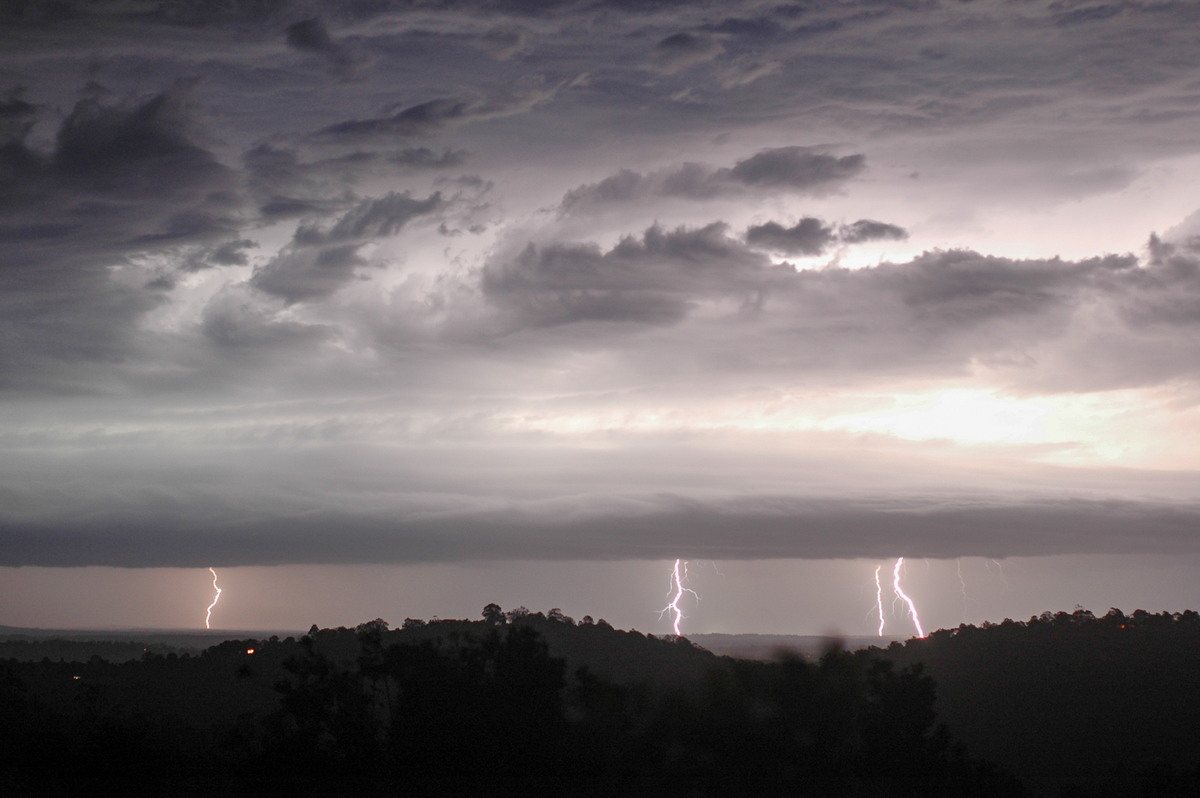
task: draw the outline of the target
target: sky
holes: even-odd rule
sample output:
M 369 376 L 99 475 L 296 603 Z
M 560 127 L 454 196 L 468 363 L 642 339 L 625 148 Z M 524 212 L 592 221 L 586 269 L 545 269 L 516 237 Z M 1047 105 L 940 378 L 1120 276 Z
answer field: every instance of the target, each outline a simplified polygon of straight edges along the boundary
M 180 0 L 25 0 L 0 7 L 0 625 L 19 627 L 202 627 L 216 569 L 222 589 L 214 629 L 302 629 L 417 617 L 477 617 L 484 603 L 602 618 L 619 627 L 670 633 L 673 561 L 689 562 L 682 631 L 874 634 L 879 623 L 874 572 L 881 568 L 887 634 L 912 635 L 915 624 L 889 583 L 896 561 L 926 630 L 1066 609 L 1179 610 L 1200 607 L 1200 4 L 1179 0 L 645 0 Z

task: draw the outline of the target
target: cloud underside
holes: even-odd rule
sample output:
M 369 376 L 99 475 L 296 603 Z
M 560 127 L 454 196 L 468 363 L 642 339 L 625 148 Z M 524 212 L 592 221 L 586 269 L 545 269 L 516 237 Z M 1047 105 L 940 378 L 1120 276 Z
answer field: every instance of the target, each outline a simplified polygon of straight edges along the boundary
M 1152 194 L 1169 203 L 1195 158 L 1195 36 L 1200 3 L 1110 0 L 944 3 L 582 0 L 400 3 L 264 0 L 102 4 L 80 0 L 30 0 L 0 6 L 0 221 L 0 565 L 187 565 L 511 559 L 931 557 L 1198 551 L 1195 488 L 1136 494 L 1090 472 L 1009 493 L 984 478 L 956 486 L 908 461 L 891 464 L 921 487 L 906 491 L 861 477 L 875 457 L 855 448 L 832 477 L 825 462 L 802 473 L 759 465 L 766 447 L 745 432 L 772 412 L 829 420 L 860 392 L 891 401 L 963 386 L 1016 399 L 1082 397 L 1109 411 L 1105 390 L 1161 391 L 1177 404 L 1149 407 L 1159 444 L 1190 432 L 1200 377 L 1200 221 L 1089 257 L 996 257 L 970 235 L 1048 219 L 1020 252 L 1054 252 L 1047 230 L 1078 222 L 1092 232 Z M 703 465 L 679 442 L 727 423 L 750 457 Z M 1070 430 L 1046 445 L 1097 450 L 1143 420 L 1111 413 L 1099 442 Z M 595 464 L 518 478 L 540 445 Z M 482 466 L 513 428 L 535 442 Z M 414 441 L 394 469 L 368 474 L 361 457 L 386 459 Z M 648 428 L 664 435 L 652 455 L 627 444 Z M 451 464 L 435 462 L 458 443 L 470 454 Z
M 2 523 L 0 535 L 5 544 L 0 565 L 156 567 L 327 563 L 438 562 L 499 559 L 594 560 L 651 559 L 680 557 L 716 559 L 929 557 L 933 558 L 1152 553 L 1188 555 L 1200 554 L 1200 505 L 1069 498 L 1050 498 L 1014 503 L 983 496 L 971 501 L 921 501 L 912 497 L 814 500 L 783 496 L 748 496 L 725 501 L 701 500 L 662 494 L 603 497 L 606 514 L 595 513 L 596 501 L 557 500 L 442 513 L 369 513 L 323 509 L 291 515 L 285 512 L 268 515 L 240 507 L 143 508 L 135 514 L 111 513 L 100 519 L 81 519 L 64 527 L 51 523 Z M 476 497 L 464 497 L 464 504 L 478 504 Z
M 640 237 L 628 236 L 609 250 L 586 244 L 532 245 L 516 256 L 490 263 L 482 272 L 482 296 L 503 315 L 502 331 L 543 330 L 546 338 L 568 326 L 610 324 L 607 346 L 624 353 L 631 365 L 656 357 L 709 363 L 709 373 L 765 368 L 784 376 L 904 372 L 911 376 L 962 373 L 981 367 L 1001 370 L 1009 384 L 1046 391 L 1126 387 L 1197 377 L 1197 362 L 1177 336 L 1200 325 L 1200 263 L 1191 252 L 1153 241 L 1149 258 L 1111 256 L 1080 261 L 999 259 L 968 251 L 929 252 L 911 261 L 857 269 L 832 267 L 797 270 L 787 263 L 776 263 L 718 223 L 699 228 L 650 229 Z M 833 232 L 805 220 L 791 230 L 822 240 Z
M 673 198 L 697 201 L 742 196 L 755 192 L 811 194 L 834 190 L 863 172 L 867 166 L 865 156 L 861 154 L 839 156 L 808 147 L 789 146 L 763 150 L 735 163 L 732 167 L 718 167 L 692 162 L 647 173 L 625 170 L 597 182 L 572 189 L 562 198 L 561 209 L 564 214 L 584 213 L 597 207 L 620 203 L 642 202 L 664 198 Z

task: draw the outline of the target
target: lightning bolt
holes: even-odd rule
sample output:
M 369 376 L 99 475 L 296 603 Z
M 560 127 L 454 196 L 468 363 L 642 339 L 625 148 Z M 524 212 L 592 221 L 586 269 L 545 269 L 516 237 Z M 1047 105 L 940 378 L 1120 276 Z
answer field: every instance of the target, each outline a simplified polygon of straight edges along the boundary
M 1009 584 L 1005 574 L 1002 562 L 994 558 L 989 561 L 997 566 L 1000 578 L 1003 583 L 1005 590 L 1009 589 Z
M 880 577 L 882 565 L 877 565 L 875 571 L 876 601 L 876 607 L 879 619 L 878 634 L 881 638 L 883 636 L 885 625 L 882 596 L 882 585 Z
M 676 558 L 672 572 L 668 595 L 673 594 L 670 603 L 659 612 L 660 618 L 669 611 L 673 616 L 673 628 L 675 636 L 681 636 L 681 621 L 685 617 L 679 603 L 685 593 L 691 593 L 699 602 L 700 598 L 696 592 L 686 586 L 687 576 L 687 562 Z
M 205 628 L 210 629 L 211 614 L 213 609 L 218 603 L 222 590 L 217 583 L 217 575 L 214 569 L 210 566 L 208 569 L 212 575 L 212 585 L 215 591 L 214 599 L 207 609 L 205 623 Z
M 963 600 L 962 611 L 962 620 L 965 624 L 967 617 L 967 607 L 970 600 L 968 594 L 966 582 L 963 574 L 961 558 L 956 558 L 956 567 Z
M 893 571 L 893 587 L 897 598 L 905 602 L 907 605 L 917 631 L 918 638 L 924 638 L 925 634 L 923 630 L 915 604 L 911 598 L 903 591 L 900 581 L 900 574 L 904 561 L 904 557 L 899 557 L 896 562 Z

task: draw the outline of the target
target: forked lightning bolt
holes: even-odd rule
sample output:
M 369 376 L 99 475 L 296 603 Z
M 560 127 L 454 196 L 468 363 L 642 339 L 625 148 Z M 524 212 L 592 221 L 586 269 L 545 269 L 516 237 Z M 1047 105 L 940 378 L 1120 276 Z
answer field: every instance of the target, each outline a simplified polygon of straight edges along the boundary
M 881 565 L 875 565 L 875 608 L 876 612 L 880 613 L 880 637 L 883 637 L 883 582 L 880 581 L 880 572 L 884 567 Z
M 685 617 L 679 603 L 685 593 L 691 593 L 699 602 L 700 598 L 696 592 L 686 586 L 687 576 L 687 562 L 676 558 L 673 569 L 668 595 L 673 595 L 669 604 L 660 611 L 660 617 L 667 612 L 673 613 L 673 629 L 676 636 L 681 636 L 681 621 Z
M 877 565 L 875 571 L 876 599 L 876 607 L 879 621 L 878 634 L 881 638 L 884 632 L 885 624 L 882 597 L 882 586 L 880 576 L 882 565 Z
M 901 557 L 896 560 L 893 572 L 893 587 L 897 598 L 903 601 L 907 604 L 910 613 L 917 631 L 918 638 L 924 638 L 925 634 L 923 630 L 915 604 L 911 598 L 905 593 L 901 587 L 900 580 L 900 573 L 905 559 Z
M 963 574 L 961 558 L 956 558 L 956 567 L 963 601 L 962 622 L 965 623 L 967 619 L 967 606 L 970 599 L 968 594 L 966 582 Z
M 214 599 L 207 609 L 205 623 L 206 629 L 210 629 L 211 614 L 213 609 L 218 603 L 222 590 L 217 583 L 217 574 L 213 568 L 209 566 L 209 570 L 212 575 L 212 585 L 215 591 Z

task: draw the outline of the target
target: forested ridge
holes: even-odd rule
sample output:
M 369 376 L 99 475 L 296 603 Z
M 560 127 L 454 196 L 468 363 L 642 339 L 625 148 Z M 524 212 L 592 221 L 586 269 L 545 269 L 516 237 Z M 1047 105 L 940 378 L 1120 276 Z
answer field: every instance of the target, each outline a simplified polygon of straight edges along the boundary
M 1073 612 L 1044 613 L 1025 622 L 1009 620 L 934 632 L 925 639 L 893 645 L 882 655 L 900 667 L 919 662 L 938 685 L 938 715 L 976 755 L 1002 763 L 1031 787 L 1052 789 L 1069 784 L 1078 795 L 1138 794 L 1151 795 L 1200 795 L 1200 613 L 1150 613 L 1140 610 L 1126 615 L 1116 608 L 1099 617 L 1080 607 Z
M 834 644 L 817 660 L 782 654 L 772 663 L 717 657 L 683 639 L 616 630 L 604 622 L 488 606 L 481 621 L 405 621 L 398 630 L 379 619 L 352 628 L 316 629 L 298 639 L 232 640 L 194 655 L 148 651 L 134 661 L 0 661 L 0 791 L 7 795 L 142 794 L 410 795 L 414 794 L 677 795 L 978 795 L 1145 796 L 1194 794 L 1200 762 L 1200 618 L 1194 613 L 1093 616 L 1085 611 L 934 632 L 929 638 L 861 652 L 845 652 Z

